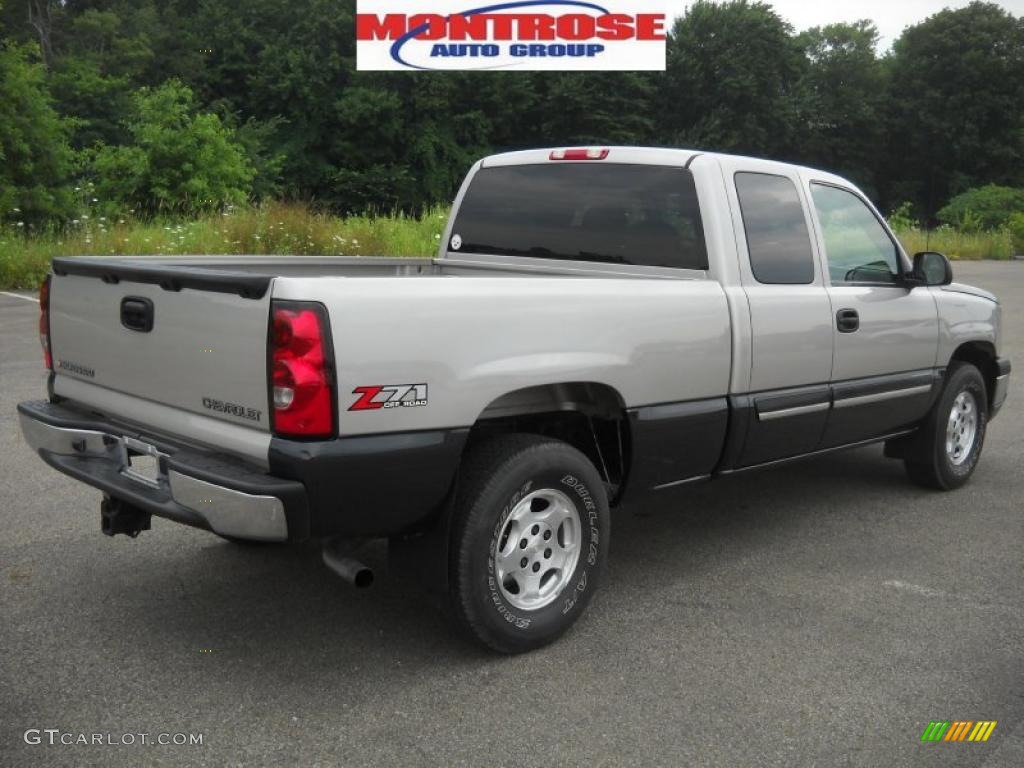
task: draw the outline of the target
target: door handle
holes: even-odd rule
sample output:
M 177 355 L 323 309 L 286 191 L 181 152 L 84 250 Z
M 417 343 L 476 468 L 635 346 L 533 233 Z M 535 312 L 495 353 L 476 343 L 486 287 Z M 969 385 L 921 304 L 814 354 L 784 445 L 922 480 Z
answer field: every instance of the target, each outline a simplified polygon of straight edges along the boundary
M 847 308 L 838 310 L 836 314 L 836 326 L 839 332 L 844 333 L 856 332 L 859 328 L 859 315 L 856 309 Z

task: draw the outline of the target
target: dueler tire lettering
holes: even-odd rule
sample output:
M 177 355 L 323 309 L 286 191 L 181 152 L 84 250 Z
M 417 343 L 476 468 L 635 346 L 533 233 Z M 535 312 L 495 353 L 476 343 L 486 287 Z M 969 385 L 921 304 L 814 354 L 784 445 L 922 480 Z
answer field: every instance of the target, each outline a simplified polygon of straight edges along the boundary
M 475 640 L 501 653 L 518 653 L 538 648 L 555 640 L 580 617 L 598 587 L 607 556 L 610 518 L 604 485 L 595 467 L 580 451 L 563 442 L 532 435 L 512 434 L 493 437 L 467 446 L 452 521 L 450 556 L 451 606 L 460 627 Z M 495 554 L 510 514 L 527 495 L 550 492 L 572 503 L 580 523 L 580 551 L 571 572 L 555 598 L 535 610 L 514 606 L 498 583 Z

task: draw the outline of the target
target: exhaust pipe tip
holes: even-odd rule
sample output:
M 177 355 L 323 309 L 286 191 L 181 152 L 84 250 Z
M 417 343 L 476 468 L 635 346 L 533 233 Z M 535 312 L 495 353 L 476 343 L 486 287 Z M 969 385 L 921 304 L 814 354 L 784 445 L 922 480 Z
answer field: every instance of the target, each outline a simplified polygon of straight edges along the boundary
M 372 586 L 374 579 L 374 574 L 371 568 L 356 562 L 356 567 L 352 581 L 353 585 L 357 588 L 363 589 Z
M 356 588 L 363 589 L 370 587 L 374 580 L 374 574 L 372 569 L 357 559 L 339 554 L 329 547 L 325 546 L 323 550 L 323 560 L 325 565 L 347 582 Z

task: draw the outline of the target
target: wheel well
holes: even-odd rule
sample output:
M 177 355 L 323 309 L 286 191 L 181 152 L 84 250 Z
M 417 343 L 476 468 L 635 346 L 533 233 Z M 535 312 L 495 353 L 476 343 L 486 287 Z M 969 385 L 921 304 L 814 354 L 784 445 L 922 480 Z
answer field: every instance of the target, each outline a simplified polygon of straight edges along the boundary
M 971 363 L 980 370 L 986 385 L 986 391 L 989 407 L 993 401 L 996 379 L 998 375 L 996 360 L 997 355 L 994 346 L 988 342 L 976 341 L 962 344 L 954 352 L 950 359 Z
M 469 443 L 476 438 L 499 433 L 518 432 L 537 434 L 561 440 L 574 446 L 588 457 L 606 482 L 614 487 L 609 499 L 615 500 L 619 495 L 629 467 L 630 449 L 628 422 L 623 401 L 618 392 L 610 386 L 591 382 L 570 382 L 524 388 L 507 393 L 487 406 L 471 429 Z

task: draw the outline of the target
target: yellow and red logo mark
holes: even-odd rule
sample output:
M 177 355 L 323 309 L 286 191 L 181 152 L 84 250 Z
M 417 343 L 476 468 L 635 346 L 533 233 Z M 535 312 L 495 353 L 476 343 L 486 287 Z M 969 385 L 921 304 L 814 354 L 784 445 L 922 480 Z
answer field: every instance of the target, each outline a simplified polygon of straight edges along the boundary
M 974 742 L 988 741 L 998 721 L 931 721 L 922 734 L 920 740 L 924 742 L 936 742 L 940 741 L 953 742 L 969 741 Z

